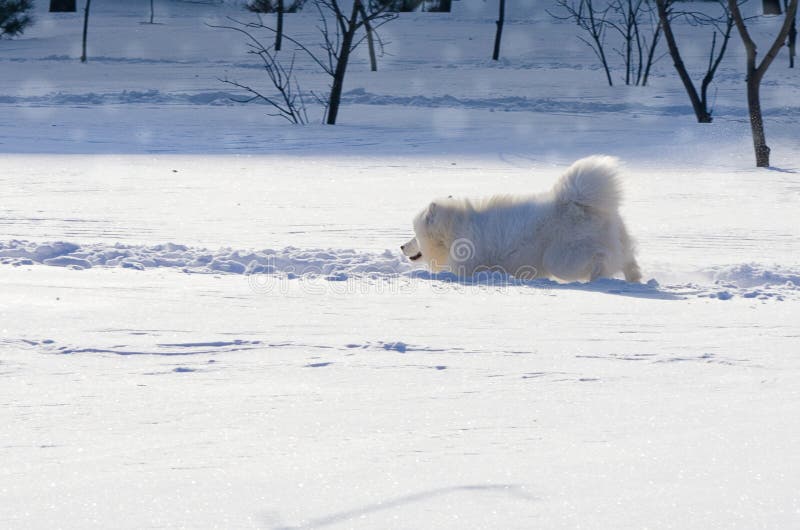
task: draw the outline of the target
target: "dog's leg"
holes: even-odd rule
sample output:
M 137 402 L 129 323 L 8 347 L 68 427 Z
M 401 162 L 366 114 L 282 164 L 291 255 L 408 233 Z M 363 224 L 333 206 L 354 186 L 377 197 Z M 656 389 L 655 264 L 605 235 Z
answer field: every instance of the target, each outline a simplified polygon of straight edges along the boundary
M 626 281 L 639 283 L 641 280 L 641 274 L 639 266 L 634 256 L 635 248 L 635 244 L 629 235 L 625 226 L 621 219 L 619 220 L 620 234 L 620 242 L 622 243 L 625 260 L 623 267 L 623 271 Z
M 602 253 L 595 253 L 592 258 L 592 269 L 590 275 L 590 281 L 594 281 L 600 278 L 605 278 L 610 276 L 607 266 L 606 261 L 606 255 Z
M 634 258 L 633 260 L 627 263 L 623 267 L 623 271 L 626 281 L 631 282 L 640 283 L 642 275 L 638 264 Z

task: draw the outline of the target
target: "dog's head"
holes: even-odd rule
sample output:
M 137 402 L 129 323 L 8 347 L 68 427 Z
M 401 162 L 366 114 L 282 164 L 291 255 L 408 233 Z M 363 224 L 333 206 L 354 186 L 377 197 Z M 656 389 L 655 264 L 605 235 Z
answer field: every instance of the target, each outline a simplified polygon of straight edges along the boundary
M 407 256 L 411 261 L 415 261 L 421 258 L 422 254 L 419 248 L 419 245 L 416 237 L 414 237 L 406 243 L 400 247 L 405 256 Z
M 435 271 L 443 269 L 447 266 L 452 236 L 452 215 L 451 208 L 439 202 L 432 202 L 415 217 L 413 223 L 415 237 L 400 247 L 402 251 L 411 261 L 423 260 Z

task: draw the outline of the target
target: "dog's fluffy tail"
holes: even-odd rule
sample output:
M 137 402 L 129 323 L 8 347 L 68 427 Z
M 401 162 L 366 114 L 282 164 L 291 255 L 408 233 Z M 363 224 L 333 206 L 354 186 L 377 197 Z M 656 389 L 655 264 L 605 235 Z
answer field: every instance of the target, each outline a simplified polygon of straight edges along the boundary
M 553 190 L 556 202 L 561 204 L 575 203 L 602 211 L 608 212 L 615 211 L 619 206 L 621 194 L 618 178 L 618 161 L 615 157 L 595 155 L 581 159 L 572 164 L 566 172 L 555 185 Z

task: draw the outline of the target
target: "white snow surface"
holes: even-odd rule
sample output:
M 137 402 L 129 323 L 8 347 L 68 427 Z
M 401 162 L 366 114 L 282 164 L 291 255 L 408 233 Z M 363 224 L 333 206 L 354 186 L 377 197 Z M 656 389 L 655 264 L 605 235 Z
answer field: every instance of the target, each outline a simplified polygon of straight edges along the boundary
M 218 81 L 225 77 L 269 88 L 239 35 L 206 26 L 251 17 L 238 2 L 155 1 L 157 25 L 147 24 L 149 1 L 93 2 L 87 65 L 79 64 L 81 16 L 48 13 L 46 1 L 36 3 L 36 23 L 21 38 L 0 43 L 0 380 L 0 528 L 411 528 L 783 529 L 800 527 L 800 392 L 800 183 L 797 145 L 800 83 L 783 50 L 766 76 L 762 90 L 773 168 L 754 170 L 744 94 L 743 50 L 735 34 L 713 88 L 714 124 L 697 125 L 668 57 L 656 64 L 649 87 L 603 86 L 603 74 L 571 24 L 552 21 L 539 2 L 510 3 L 500 62 L 490 61 L 496 3 L 459 0 L 451 14 L 407 13 L 382 28 L 387 53 L 370 73 L 363 47 L 349 67 L 339 125 L 287 126 L 263 105 L 235 103 L 243 94 Z M 429 273 L 404 259 L 398 247 L 411 236 L 411 217 L 435 197 L 538 192 L 549 188 L 571 161 L 598 152 L 623 159 L 624 217 L 637 242 L 645 284 L 610 279 L 584 284 L 518 280 L 497 274 L 476 279 Z M 680 25 L 685 60 L 697 77 L 706 64 L 709 36 Z M 324 90 L 327 80 L 300 53 L 296 67 L 304 92 Z M 315 12 L 287 16 L 287 31 L 301 39 L 315 39 Z M 779 21 L 774 17 L 749 20 L 764 50 L 767 36 Z

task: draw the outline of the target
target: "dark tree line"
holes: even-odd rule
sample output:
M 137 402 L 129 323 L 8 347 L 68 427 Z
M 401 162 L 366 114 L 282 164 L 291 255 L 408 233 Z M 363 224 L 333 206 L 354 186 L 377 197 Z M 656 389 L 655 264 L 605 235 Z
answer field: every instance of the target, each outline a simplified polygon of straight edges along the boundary
M 32 23 L 32 19 L 28 13 L 32 9 L 33 5 L 31 0 L 0 0 L 0 38 L 5 37 L 13 37 L 23 33 L 26 27 Z
M 50 0 L 50 4 L 49 9 L 50 12 L 76 12 L 77 8 L 76 4 L 76 0 Z
M 688 96 L 698 122 L 712 123 L 712 110 L 709 106 L 708 90 L 727 50 L 734 26 L 742 40 L 746 54 L 746 82 L 748 107 L 757 166 L 768 166 L 770 150 L 766 143 L 760 97 L 761 82 L 783 45 L 788 47 L 789 67 L 794 68 L 797 35 L 796 20 L 799 0 L 761 0 L 764 14 L 785 14 L 782 24 L 763 57 L 758 60 L 758 49 L 740 9 L 741 0 L 716 0 L 722 12 L 718 17 L 699 11 L 689 11 L 683 1 L 679 10 L 677 0 L 553 0 L 560 11 L 550 14 L 556 18 L 575 22 L 584 33 L 578 37 L 591 48 L 600 61 L 609 85 L 614 85 L 606 43 L 609 33 L 616 35 L 620 44 L 612 48 L 623 60 L 625 85 L 646 85 L 651 68 L 657 58 L 655 52 L 661 36 L 665 40 L 672 62 Z M 377 28 L 396 17 L 396 10 L 419 8 L 426 0 L 355 0 L 345 11 L 337 0 L 312 0 L 320 16 L 323 55 L 311 50 L 316 46 L 302 43 L 284 34 L 284 13 L 300 10 L 306 0 L 259 0 L 251 0 L 250 7 L 253 11 L 276 13 L 276 28 L 268 27 L 260 23 L 241 24 L 246 29 L 230 27 L 245 33 L 250 40 L 251 52 L 260 56 L 270 80 L 279 93 L 279 100 L 275 100 L 249 87 L 225 80 L 250 92 L 253 99 L 263 99 L 277 108 L 280 115 L 295 123 L 304 123 L 307 119 L 299 87 L 293 78 L 294 56 L 287 65 L 280 62 L 277 55 L 285 38 L 313 59 L 331 79 L 329 94 L 324 97 L 311 93 L 325 106 L 325 122 L 334 125 L 337 121 L 346 73 L 352 52 L 363 42 L 367 42 L 372 71 L 377 70 L 376 45 L 383 46 L 376 32 Z M 698 86 L 692 78 L 683 59 L 673 25 L 679 18 L 695 27 L 712 27 L 707 65 Z M 0 0 L 0 38 L 20 35 L 31 22 L 32 0 Z M 492 57 L 498 61 L 505 18 L 506 0 L 497 0 L 499 8 Z M 87 62 L 87 40 L 91 0 L 85 0 L 83 23 L 81 62 Z M 76 12 L 76 0 L 50 0 L 50 12 Z M 264 28 L 274 32 L 274 43 L 266 48 L 248 30 Z M 438 5 L 449 9 L 451 0 L 439 0 Z M 154 18 L 153 0 L 150 0 L 150 24 Z

